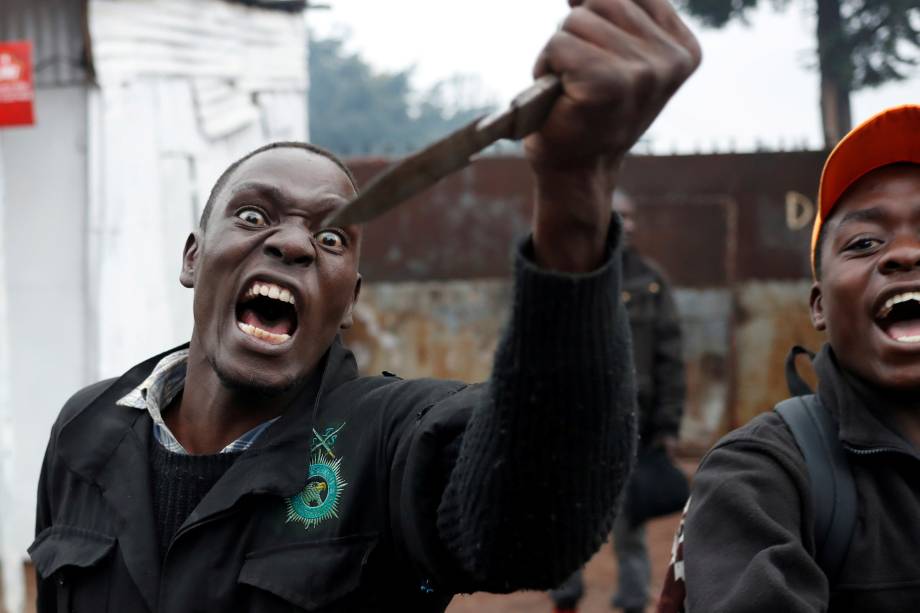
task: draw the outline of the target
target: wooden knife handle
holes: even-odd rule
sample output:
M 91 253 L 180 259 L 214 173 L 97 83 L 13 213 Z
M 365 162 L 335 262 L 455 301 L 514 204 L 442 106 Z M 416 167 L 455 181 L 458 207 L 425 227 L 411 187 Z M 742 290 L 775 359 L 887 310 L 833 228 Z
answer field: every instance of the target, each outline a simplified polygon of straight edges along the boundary
M 511 103 L 514 118 L 511 138 L 521 139 L 540 128 L 563 90 L 561 80 L 555 74 L 548 74 L 539 78 L 529 87 L 516 96 Z

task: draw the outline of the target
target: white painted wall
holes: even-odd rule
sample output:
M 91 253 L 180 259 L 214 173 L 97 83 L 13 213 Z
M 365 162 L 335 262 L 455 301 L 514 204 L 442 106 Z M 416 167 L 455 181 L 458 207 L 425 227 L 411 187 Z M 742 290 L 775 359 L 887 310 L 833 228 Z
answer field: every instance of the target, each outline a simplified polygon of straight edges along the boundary
M 98 89 L 92 91 L 90 105 L 90 205 L 87 230 L 90 308 L 96 327 L 92 343 L 98 348 L 97 377 L 114 376 L 147 357 L 188 339 L 191 332 L 191 293 L 177 283 L 182 250 L 187 234 L 193 229 L 215 179 L 231 162 L 252 149 L 272 140 L 302 140 L 306 138 L 307 44 L 303 16 L 251 8 L 215 0 L 90 0 L 88 17 Z
M 3 191 L 2 258 L 5 262 L 5 282 L 7 327 L 3 335 L 9 352 L 7 366 L 0 361 L 0 371 L 7 375 L 0 396 L 0 404 L 7 398 L 7 436 L 1 436 L 7 489 L 0 520 L 3 530 L 3 562 L 9 611 L 20 611 L 22 595 L 22 565 L 33 536 L 35 489 L 49 429 L 62 404 L 76 390 L 87 383 L 92 357 L 86 353 L 86 322 L 83 230 L 86 212 L 86 170 L 85 93 L 83 88 L 40 89 L 36 95 L 36 126 L 0 130 L 0 154 L 4 174 Z
M 275 94 L 263 101 L 257 100 L 255 120 L 217 138 L 208 138 L 201 128 L 194 98 L 194 80 L 177 78 L 145 78 L 91 92 L 90 160 L 90 206 L 87 231 L 90 309 L 95 328 L 94 345 L 99 348 L 95 379 L 118 375 L 137 362 L 189 339 L 192 330 L 192 292 L 180 286 L 178 280 L 183 246 L 189 233 L 194 229 L 214 181 L 232 161 L 264 143 L 275 140 L 305 139 L 305 96 L 301 93 Z
M 6 309 L 7 293 L 5 269 L 4 238 L 0 232 L 0 518 L 13 506 L 11 488 L 13 483 L 12 460 L 12 445 L 14 440 L 9 402 L 9 363 L 8 330 Z M 3 544 L 11 538 L 9 531 L 12 527 L 0 521 L 0 564 L 4 572 L 8 570 L 3 564 L 7 553 Z M 0 151 L 0 228 L 5 227 L 5 194 L 2 151 Z M 2 586 L 9 582 L 5 575 L 0 575 L 0 593 L 4 592 Z M 0 611 L 5 611 L 6 601 L 0 601 Z

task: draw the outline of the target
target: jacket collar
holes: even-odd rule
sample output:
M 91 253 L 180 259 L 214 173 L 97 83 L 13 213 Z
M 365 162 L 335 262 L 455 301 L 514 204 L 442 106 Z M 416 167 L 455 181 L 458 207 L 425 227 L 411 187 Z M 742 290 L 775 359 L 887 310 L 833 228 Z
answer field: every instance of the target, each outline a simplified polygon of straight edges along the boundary
M 64 463 L 84 479 L 99 486 L 108 505 L 117 516 L 116 531 L 126 566 L 151 610 L 155 610 L 161 564 L 154 522 L 137 520 L 151 515 L 153 509 L 149 465 L 150 418 L 147 413 L 116 405 L 117 401 L 141 383 L 165 355 L 188 346 L 186 344 L 153 357 L 134 367 L 113 383 L 97 398 L 62 426 L 57 441 L 57 448 Z M 178 532 L 176 538 L 183 532 L 232 507 L 239 499 L 248 494 L 271 494 L 288 497 L 303 489 L 308 473 L 313 417 L 331 391 L 358 376 L 354 358 L 337 337 L 321 364 L 323 371 L 315 397 L 298 397 L 274 424 L 239 459 L 205 497 Z M 306 394 L 314 395 L 311 388 Z
M 851 373 L 841 368 L 831 347 L 826 344 L 815 358 L 814 365 L 819 378 L 818 393 L 822 402 L 835 417 L 839 425 L 839 439 L 848 447 L 855 449 L 881 449 L 894 450 L 920 459 L 920 453 L 898 431 L 886 402 L 872 387 Z
M 61 427 L 57 442 L 58 451 L 68 467 L 89 481 L 94 481 L 113 456 L 144 413 L 122 406 L 116 406 L 117 402 L 146 379 L 160 360 L 171 353 L 189 347 L 187 343 L 157 355 L 135 366 L 115 381 L 98 397 Z M 313 413 L 319 408 L 321 398 L 344 383 L 356 378 L 358 374 L 354 357 L 337 336 L 321 363 L 323 372 L 315 399 L 299 397 L 290 406 L 253 446 L 252 450 L 262 453 L 300 441 L 304 432 L 310 432 Z M 137 448 L 146 452 L 146 438 L 141 436 L 143 445 Z
M 310 388 L 294 401 L 276 422 L 272 424 L 215 485 L 189 517 L 178 533 L 230 508 L 243 496 L 249 494 L 266 494 L 288 497 L 300 491 L 306 483 L 309 469 L 315 416 L 321 411 L 332 391 L 358 376 L 356 363 L 352 353 L 337 338 L 325 356 L 321 367 L 323 371 L 318 388 Z

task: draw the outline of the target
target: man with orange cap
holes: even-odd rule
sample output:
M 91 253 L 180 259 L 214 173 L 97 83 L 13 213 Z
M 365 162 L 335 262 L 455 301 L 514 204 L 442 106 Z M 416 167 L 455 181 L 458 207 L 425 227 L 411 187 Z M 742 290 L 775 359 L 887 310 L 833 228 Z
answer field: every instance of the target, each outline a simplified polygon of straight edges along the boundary
M 819 383 L 809 409 L 819 419 L 827 419 L 829 453 L 837 452 L 856 494 L 850 509 L 842 502 L 840 486 L 828 501 L 814 493 L 830 481 L 810 477 L 816 462 L 804 460 L 809 444 L 799 445 L 785 418 L 770 410 L 721 440 L 700 463 L 658 611 L 721 612 L 920 611 L 920 402 L 920 105 L 891 108 L 855 128 L 830 154 L 821 176 L 818 211 L 812 241 L 813 284 L 809 301 L 814 328 L 826 332 L 828 342 L 813 360 Z M 829 509 L 841 516 L 852 514 L 852 527 L 836 539 L 843 544 L 830 559 L 821 555 L 828 533 L 816 528 L 816 519 Z

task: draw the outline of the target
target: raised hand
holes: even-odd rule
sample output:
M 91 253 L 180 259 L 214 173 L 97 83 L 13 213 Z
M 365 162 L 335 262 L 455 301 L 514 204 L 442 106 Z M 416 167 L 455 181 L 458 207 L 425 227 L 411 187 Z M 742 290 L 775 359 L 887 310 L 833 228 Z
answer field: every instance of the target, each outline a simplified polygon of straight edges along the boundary
M 572 9 L 559 31 L 552 36 L 540 54 L 534 70 L 535 77 L 551 72 L 561 76 L 564 91 L 540 131 L 525 139 L 526 153 L 537 175 L 537 203 L 534 222 L 534 237 L 538 262 L 549 267 L 569 271 L 588 271 L 600 262 L 610 216 L 610 193 L 623 157 L 653 121 L 670 98 L 701 62 L 699 43 L 667 0 L 571 0 Z

